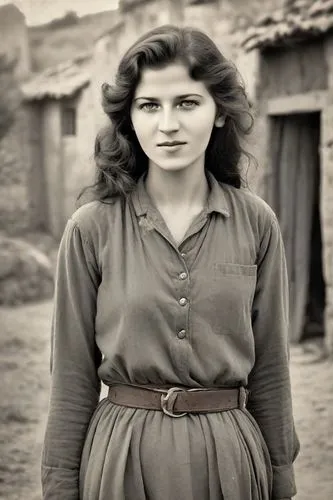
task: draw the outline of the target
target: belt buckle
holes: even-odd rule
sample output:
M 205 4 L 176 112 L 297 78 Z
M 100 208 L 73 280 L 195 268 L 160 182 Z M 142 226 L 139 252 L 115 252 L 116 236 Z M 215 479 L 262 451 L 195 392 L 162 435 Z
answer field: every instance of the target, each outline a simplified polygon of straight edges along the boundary
M 178 414 L 173 412 L 173 409 L 177 395 L 178 392 L 184 392 L 185 390 L 181 388 L 177 387 L 171 387 L 171 388 L 167 390 L 166 394 L 162 394 L 161 397 L 161 407 L 163 412 L 167 415 L 174 418 L 179 418 L 184 416 L 188 413 L 178 413 Z M 171 403 L 171 408 L 169 407 L 168 409 L 168 403 Z M 170 400 L 171 397 L 171 402 Z

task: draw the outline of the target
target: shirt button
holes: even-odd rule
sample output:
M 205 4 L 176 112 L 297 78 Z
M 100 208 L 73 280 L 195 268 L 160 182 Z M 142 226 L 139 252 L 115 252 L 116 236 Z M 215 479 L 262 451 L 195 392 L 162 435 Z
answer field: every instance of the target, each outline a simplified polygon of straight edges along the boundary
M 179 303 L 181 306 L 185 306 L 187 303 L 187 299 L 183 297 L 179 300 Z
M 183 272 L 179 274 L 179 279 L 181 280 L 185 280 L 187 277 L 187 273 Z
M 186 257 L 186 253 L 181 253 L 181 255 L 184 259 Z
M 186 336 L 186 331 L 183 329 L 179 331 L 178 334 L 178 338 L 180 339 L 184 339 Z

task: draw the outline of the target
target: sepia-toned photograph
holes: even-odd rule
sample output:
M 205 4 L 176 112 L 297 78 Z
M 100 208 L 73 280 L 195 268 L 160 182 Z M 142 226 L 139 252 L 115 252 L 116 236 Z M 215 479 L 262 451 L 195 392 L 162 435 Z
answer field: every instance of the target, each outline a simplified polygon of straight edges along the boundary
M 333 0 L 44 0 L 0 0 L 0 500 L 333 500 Z

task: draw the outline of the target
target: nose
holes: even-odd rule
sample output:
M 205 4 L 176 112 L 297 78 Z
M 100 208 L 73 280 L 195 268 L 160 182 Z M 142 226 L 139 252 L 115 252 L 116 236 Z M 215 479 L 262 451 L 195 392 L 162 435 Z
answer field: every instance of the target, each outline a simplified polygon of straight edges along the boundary
M 159 131 L 166 134 L 169 134 L 173 132 L 177 132 L 179 129 L 179 121 L 176 113 L 172 110 L 164 110 L 162 114 L 161 115 L 159 123 Z

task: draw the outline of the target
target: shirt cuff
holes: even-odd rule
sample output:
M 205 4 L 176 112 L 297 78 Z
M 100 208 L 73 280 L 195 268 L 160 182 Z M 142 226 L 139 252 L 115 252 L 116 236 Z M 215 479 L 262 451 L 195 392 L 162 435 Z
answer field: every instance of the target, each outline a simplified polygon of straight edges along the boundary
M 286 498 L 290 498 L 296 495 L 297 490 L 296 489 L 294 470 L 293 465 L 273 466 L 272 465 L 273 473 L 273 487 L 272 496 L 273 500 L 280 500 Z

